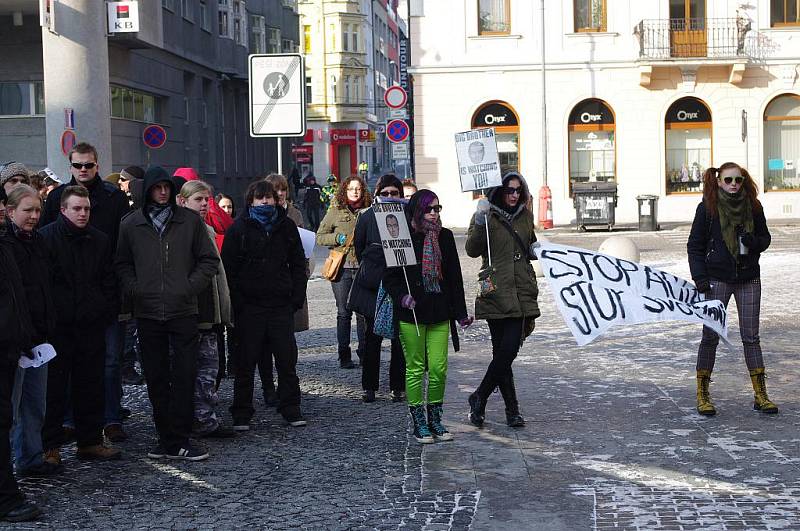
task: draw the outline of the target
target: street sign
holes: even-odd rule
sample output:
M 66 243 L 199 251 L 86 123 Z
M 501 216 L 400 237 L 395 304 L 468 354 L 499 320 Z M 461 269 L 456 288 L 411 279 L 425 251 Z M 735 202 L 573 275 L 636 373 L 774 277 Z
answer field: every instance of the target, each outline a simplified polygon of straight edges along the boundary
M 77 143 L 77 139 L 74 131 L 70 130 L 65 130 L 61 136 L 60 143 L 63 154 L 66 156 L 70 151 Z
M 392 109 L 399 109 L 405 106 L 407 101 L 407 93 L 401 86 L 390 86 L 384 94 L 384 101 L 387 106 Z
M 388 119 L 400 119 L 404 120 L 408 118 L 408 113 L 406 109 L 390 109 L 388 112 Z
M 139 26 L 138 1 L 117 1 L 117 2 L 107 2 L 107 11 L 108 31 L 110 34 L 139 32 Z
M 164 128 L 158 125 L 149 125 L 144 130 L 142 136 L 143 142 L 148 148 L 155 149 L 161 148 L 166 142 L 167 138 L 167 134 Z
M 407 122 L 397 119 L 399 120 L 393 120 L 387 123 L 386 128 L 386 136 L 391 142 L 398 143 L 403 142 L 408 139 L 409 133 L 409 128 Z
M 75 129 L 74 112 L 73 108 L 64 108 L 65 129 Z
M 402 143 L 398 143 L 392 144 L 392 159 L 397 160 L 405 160 L 410 159 L 410 153 L 409 144 L 406 142 Z
M 299 54 L 259 54 L 249 56 L 250 136 L 257 137 L 305 136 L 306 124 L 305 77 L 303 56 Z

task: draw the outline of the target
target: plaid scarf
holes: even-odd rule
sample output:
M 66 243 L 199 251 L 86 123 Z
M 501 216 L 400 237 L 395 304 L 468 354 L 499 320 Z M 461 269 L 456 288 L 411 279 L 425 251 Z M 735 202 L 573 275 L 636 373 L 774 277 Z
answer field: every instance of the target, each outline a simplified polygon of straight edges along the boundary
M 442 278 L 442 257 L 439 242 L 439 236 L 442 226 L 440 218 L 433 222 L 423 219 L 421 227 L 425 235 L 423 246 L 422 271 L 423 285 L 426 293 L 441 293 L 441 288 L 439 282 Z
M 172 205 L 170 204 L 163 205 L 155 204 L 148 204 L 146 208 L 146 212 L 156 230 L 161 237 L 172 215 Z

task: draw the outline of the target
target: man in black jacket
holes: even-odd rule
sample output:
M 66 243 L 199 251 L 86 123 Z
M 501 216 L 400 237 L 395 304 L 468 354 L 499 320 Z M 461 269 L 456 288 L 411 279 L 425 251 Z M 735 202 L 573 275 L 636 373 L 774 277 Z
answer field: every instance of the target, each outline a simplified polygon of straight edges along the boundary
M 39 508 L 31 502 L 27 502 L 24 495 L 20 492 L 12 471 L 9 433 L 12 425 L 13 415 L 11 400 L 15 374 L 21 351 L 27 351 L 34 346 L 31 337 L 32 326 L 19 270 L 15 261 L 5 242 L 0 237 L 0 519 L 13 522 L 33 520 L 40 514 Z M 0 232 L 5 229 L 0 225 Z
M 67 186 L 61 195 L 61 213 L 58 219 L 41 229 L 40 233 L 47 244 L 53 276 L 53 298 L 56 309 L 56 328 L 51 341 L 59 355 L 48 365 L 47 406 L 42 438 L 47 460 L 55 464 L 61 464 L 60 447 L 64 442 L 62 425 L 68 396 L 72 398 L 77 440 L 77 458 L 85 460 L 105 460 L 120 459 L 121 451 L 103 446 L 105 345 L 104 338 L 105 327 L 116 319 L 116 282 L 111 265 L 112 255 L 108 237 L 99 230 L 89 225 L 91 208 L 88 189 L 78 186 Z
M 197 296 L 203 291 L 218 270 L 219 258 L 202 219 L 192 211 L 176 206 L 176 191 L 169 175 L 161 166 L 147 169 L 144 180 L 144 206 L 128 215 L 121 224 L 116 259 L 116 267 L 124 292 L 130 296 L 133 303 L 133 317 L 137 319 L 144 372 L 160 443 L 147 456 L 157 459 L 163 457 L 197 461 L 208 458 L 207 452 L 189 442 L 194 413 L 193 399 L 199 343 L 197 322 L 198 312 Z

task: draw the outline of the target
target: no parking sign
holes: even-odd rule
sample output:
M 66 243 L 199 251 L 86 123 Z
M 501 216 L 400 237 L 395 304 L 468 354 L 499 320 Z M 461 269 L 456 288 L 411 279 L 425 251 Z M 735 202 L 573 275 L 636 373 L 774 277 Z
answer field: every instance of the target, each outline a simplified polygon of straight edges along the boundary
M 167 139 L 167 134 L 164 128 L 158 125 L 149 125 L 144 130 L 142 136 L 143 142 L 148 148 L 155 149 L 163 147 Z

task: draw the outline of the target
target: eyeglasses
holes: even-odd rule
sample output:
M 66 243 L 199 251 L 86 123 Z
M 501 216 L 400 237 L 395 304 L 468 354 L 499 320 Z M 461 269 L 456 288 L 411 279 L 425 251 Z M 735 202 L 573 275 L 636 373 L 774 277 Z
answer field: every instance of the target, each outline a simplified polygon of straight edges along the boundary
M 520 187 L 509 187 L 507 186 L 503 188 L 506 195 L 520 195 L 521 193 L 522 188 Z
M 398 197 L 400 196 L 400 192 L 396 190 L 392 191 L 383 190 L 378 194 L 382 197 Z
M 70 164 L 74 168 L 79 170 L 83 168 L 84 168 L 88 170 L 92 169 L 96 166 L 95 162 L 82 163 L 74 162 Z
M 439 213 L 440 213 L 442 209 L 442 205 L 435 205 L 433 206 L 428 206 L 425 210 L 425 214 L 434 212 Z
M 742 184 L 744 180 L 744 176 L 729 176 L 722 178 L 725 184 L 726 184 L 730 185 L 735 179 L 736 184 Z

